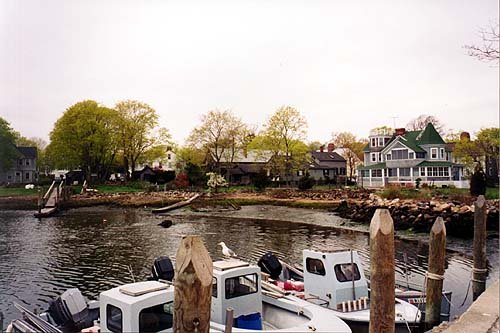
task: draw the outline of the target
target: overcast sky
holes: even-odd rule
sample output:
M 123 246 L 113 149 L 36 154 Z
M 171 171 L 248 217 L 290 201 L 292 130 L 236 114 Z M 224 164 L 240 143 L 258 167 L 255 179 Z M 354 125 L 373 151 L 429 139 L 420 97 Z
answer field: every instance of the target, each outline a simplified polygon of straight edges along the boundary
M 499 68 L 467 56 L 463 44 L 479 43 L 478 30 L 498 20 L 498 0 L 474 0 L 314 1 L 233 0 L 225 1 L 137 1 L 1 0 L 0 5 L 0 115 L 25 136 L 37 136 L 47 139 L 54 123 L 70 105 L 85 99 L 92 99 L 111 107 L 120 100 L 134 99 L 149 103 L 160 115 L 161 125 L 167 127 L 176 141 L 182 144 L 203 113 L 215 108 L 232 110 L 246 122 L 261 126 L 278 107 L 287 104 L 295 107 L 308 119 L 308 140 L 328 141 L 332 132 L 348 131 L 365 138 L 372 127 L 387 125 L 403 126 L 419 114 L 431 114 L 439 118 L 448 128 L 476 132 L 482 127 L 499 126 Z

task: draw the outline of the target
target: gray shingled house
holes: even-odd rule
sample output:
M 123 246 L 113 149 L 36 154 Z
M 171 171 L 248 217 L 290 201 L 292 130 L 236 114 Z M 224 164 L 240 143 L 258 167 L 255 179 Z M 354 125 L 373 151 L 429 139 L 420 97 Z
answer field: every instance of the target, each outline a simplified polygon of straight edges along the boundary
M 12 164 L 11 168 L 6 171 L 0 171 L 0 184 L 15 183 L 23 184 L 32 183 L 38 181 L 37 164 L 37 147 L 16 147 L 18 152 L 18 156 L 16 160 Z

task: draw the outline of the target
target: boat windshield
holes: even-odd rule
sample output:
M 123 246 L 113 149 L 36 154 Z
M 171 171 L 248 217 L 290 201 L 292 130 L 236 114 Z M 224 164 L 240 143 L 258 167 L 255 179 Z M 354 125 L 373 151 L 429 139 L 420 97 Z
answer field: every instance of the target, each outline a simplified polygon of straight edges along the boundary
M 174 307 L 173 302 L 165 303 L 142 309 L 139 314 L 139 332 L 156 332 L 164 330 L 173 327 L 173 317 Z
M 353 263 L 353 264 L 349 263 L 345 263 L 343 264 L 338 264 L 334 266 L 334 269 L 336 277 L 339 282 L 343 282 L 355 280 L 360 280 L 361 277 L 360 274 L 357 264 Z
M 228 299 L 242 296 L 250 294 L 257 292 L 257 287 L 258 279 L 257 274 L 249 274 L 235 277 L 227 278 L 225 281 L 225 298 Z

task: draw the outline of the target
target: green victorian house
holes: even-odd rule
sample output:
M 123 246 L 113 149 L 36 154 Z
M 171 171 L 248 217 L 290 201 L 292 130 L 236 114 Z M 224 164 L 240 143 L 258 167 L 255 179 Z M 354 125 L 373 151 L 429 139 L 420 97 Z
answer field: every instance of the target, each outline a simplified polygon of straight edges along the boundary
M 425 129 L 417 131 L 407 131 L 403 128 L 396 129 L 395 133 L 390 133 L 385 130 L 371 131 L 369 138 L 369 142 L 364 149 L 364 166 L 358 169 L 358 185 L 365 187 L 383 187 L 387 185 L 414 186 L 417 180 L 422 184 L 441 186 L 453 186 L 461 188 L 469 187 L 468 181 L 463 179 L 463 165 L 455 163 L 452 155 L 453 146 L 445 143 L 441 136 L 432 124 L 428 123 Z

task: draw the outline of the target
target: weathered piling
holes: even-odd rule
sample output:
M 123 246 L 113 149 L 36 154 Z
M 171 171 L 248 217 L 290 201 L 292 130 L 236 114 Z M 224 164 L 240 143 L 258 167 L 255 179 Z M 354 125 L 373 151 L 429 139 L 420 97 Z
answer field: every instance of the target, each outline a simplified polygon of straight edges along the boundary
M 212 280 L 213 264 L 208 252 L 199 236 L 185 236 L 182 240 L 176 255 L 175 276 L 175 307 L 173 329 L 174 333 L 195 332 L 202 333 L 209 332 L 210 324 L 210 312 L 212 289 Z
M 429 243 L 429 258 L 428 271 L 426 274 L 427 281 L 426 292 L 426 311 L 425 318 L 426 326 L 429 328 L 439 324 L 440 320 L 442 294 L 444 267 L 445 263 L 446 245 L 446 229 L 444 221 L 441 217 L 438 217 L 431 228 Z
M 234 312 L 233 308 L 227 308 L 226 311 L 226 320 L 224 333 L 232 333 L 232 329 L 234 321 Z
M 394 240 L 394 229 L 393 222 L 388 209 L 377 209 L 370 223 L 370 266 L 371 282 L 370 305 L 370 316 L 369 333 L 394 333 L 395 329 L 395 277 Z
M 473 299 L 476 300 L 485 289 L 486 285 L 487 269 L 486 246 L 486 226 L 487 208 L 485 199 L 483 195 L 480 195 L 474 203 L 474 230 L 473 251 L 474 261 L 472 285 L 473 291 Z

